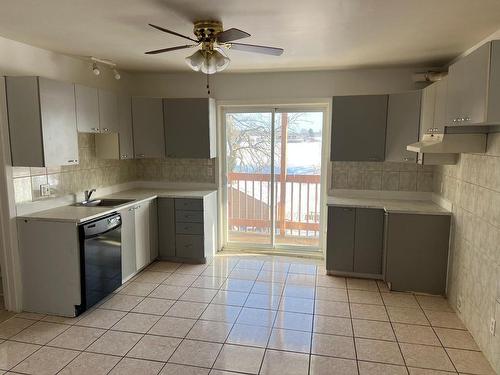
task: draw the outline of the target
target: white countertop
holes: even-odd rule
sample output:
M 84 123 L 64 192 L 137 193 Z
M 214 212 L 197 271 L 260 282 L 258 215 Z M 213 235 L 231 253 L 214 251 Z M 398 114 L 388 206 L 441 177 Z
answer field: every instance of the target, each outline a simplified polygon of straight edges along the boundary
M 159 189 L 133 189 L 119 192 L 108 195 L 95 197 L 101 199 L 131 199 L 132 201 L 118 206 L 110 207 L 90 207 L 66 205 L 25 215 L 19 216 L 19 218 L 24 219 L 50 220 L 55 221 L 75 222 L 77 224 L 97 218 L 123 209 L 136 204 L 141 201 L 154 199 L 158 197 L 187 198 L 202 198 L 217 191 L 215 190 L 181 190 Z
M 421 214 L 436 215 L 451 215 L 451 212 L 447 210 L 435 203 L 429 200 L 414 200 L 398 199 L 376 198 L 351 197 L 339 196 L 329 196 L 327 202 L 328 205 L 347 207 L 372 208 L 384 209 L 386 212 L 393 213 Z

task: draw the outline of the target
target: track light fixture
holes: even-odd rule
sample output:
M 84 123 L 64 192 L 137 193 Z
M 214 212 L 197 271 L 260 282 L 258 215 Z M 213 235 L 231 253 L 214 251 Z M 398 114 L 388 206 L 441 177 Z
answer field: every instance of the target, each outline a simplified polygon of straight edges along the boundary
M 97 76 L 101 75 L 99 74 L 101 73 L 99 68 L 96 63 L 93 63 L 92 68 L 93 73 Z
M 116 64 L 110 60 L 102 59 L 94 57 L 93 57 L 88 58 L 92 61 L 92 70 L 95 75 L 98 76 L 100 75 L 101 71 L 98 65 L 98 64 L 107 66 L 108 67 L 112 70 L 113 75 L 116 80 L 120 80 L 121 79 L 121 75 L 120 74 L 116 68 Z
M 115 69 L 113 69 L 114 78 L 117 80 L 120 80 L 121 76 L 119 72 Z

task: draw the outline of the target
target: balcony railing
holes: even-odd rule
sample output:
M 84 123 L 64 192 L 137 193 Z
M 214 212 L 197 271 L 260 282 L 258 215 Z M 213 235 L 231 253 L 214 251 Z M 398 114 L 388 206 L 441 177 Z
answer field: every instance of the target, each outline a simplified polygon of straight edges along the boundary
M 276 235 L 281 237 L 290 236 L 315 238 L 319 236 L 320 224 L 320 175 L 285 175 L 275 174 L 276 211 Z M 266 234 L 271 232 L 271 174 L 239 173 L 228 173 L 228 222 L 230 231 L 238 232 Z

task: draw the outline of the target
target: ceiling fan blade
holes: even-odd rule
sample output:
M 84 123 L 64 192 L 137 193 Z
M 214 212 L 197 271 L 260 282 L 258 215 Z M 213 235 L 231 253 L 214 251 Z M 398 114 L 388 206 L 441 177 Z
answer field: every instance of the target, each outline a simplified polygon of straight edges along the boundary
M 256 45 L 239 43 L 230 43 L 230 48 L 232 49 L 249 52 L 264 54 L 278 56 L 282 55 L 284 51 L 284 49 L 280 48 L 265 46 Z
M 199 41 L 192 38 L 178 33 L 164 28 L 153 24 L 149 24 L 151 27 L 156 28 L 156 29 L 173 35 L 184 38 L 190 40 L 194 42 L 198 42 Z
M 144 53 L 150 55 L 154 54 L 158 54 L 166 52 L 172 51 L 189 48 L 197 46 L 197 44 L 191 44 L 193 45 L 188 45 L 173 47 L 161 49 L 146 52 Z
M 246 38 L 250 36 L 250 34 L 244 31 L 235 28 L 231 28 L 221 32 L 217 34 L 217 38 L 218 42 L 223 43 L 229 42 L 235 40 Z

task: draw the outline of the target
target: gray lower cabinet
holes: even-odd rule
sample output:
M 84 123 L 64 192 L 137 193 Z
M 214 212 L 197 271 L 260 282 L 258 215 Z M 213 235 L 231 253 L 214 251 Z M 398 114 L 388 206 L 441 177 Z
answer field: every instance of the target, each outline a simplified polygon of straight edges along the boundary
M 343 273 L 356 274 L 368 276 L 382 276 L 383 250 L 384 216 L 383 210 L 377 209 L 331 206 L 328 209 L 328 224 L 327 247 L 326 262 L 328 271 L 334 273 Z
M 176 256 L 175 241 L 176 230 L 175 221 L 175 198 L 158 198 L 158 222 L 159 256 L 163 259 L 172 258 Z
M 385 155 L 385 148 L 387 113 L 388 95 L 360 95 L 358 96 L 341 96 L 333 98 L 331 145 L 331 161 L 384 161 Z
M 62 82 L 40 77 L 6 77 L 6 84 L 7 104 L 12 162 L 12 166 L 41 167 L 71 165 L 78 164 L 78 138 L 76 122 L 76 115 L 74 93 L 74 84 Z
M 165 139 L 163 119 L 163 106 L 161 98 L 132 97 L 132 120 L 133 128 L 134 150 L 135 158 L 165 158 Z
M 445 294 L 446 283 L 451 215 L 432 215 L 389 213 L 386 216 L 386 238 L 385 242 L 386 262 L 386 272 L 385 279 L 390 285 L 392 290 L 401 291 L 411 291 L 435 294 Z
M 122 220 L 121 238 L 122 244 L 122 281 L 126 280 L 136 273 L 137 269 L 136 264 L 136 255 L 135 214 L 134 209 L 132 206 L 131 208 L 127 208 L 119 212 L 121 216 Z

